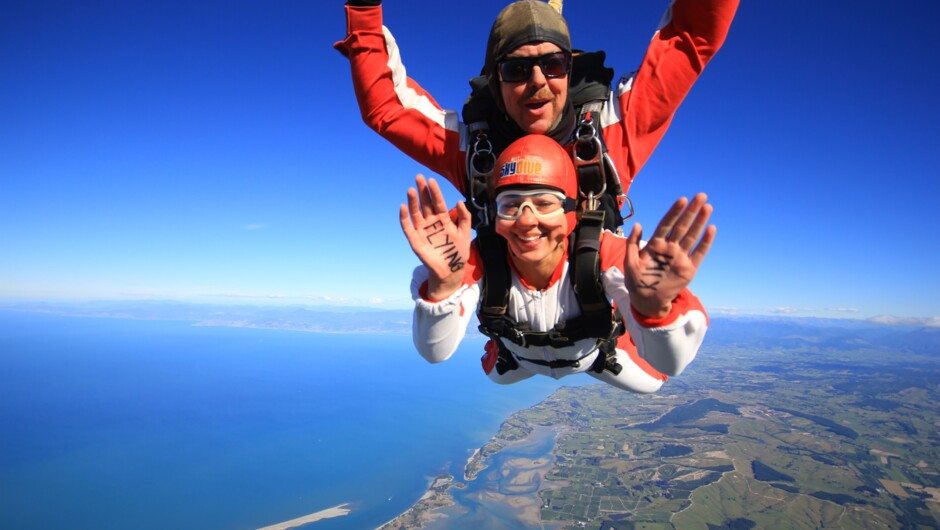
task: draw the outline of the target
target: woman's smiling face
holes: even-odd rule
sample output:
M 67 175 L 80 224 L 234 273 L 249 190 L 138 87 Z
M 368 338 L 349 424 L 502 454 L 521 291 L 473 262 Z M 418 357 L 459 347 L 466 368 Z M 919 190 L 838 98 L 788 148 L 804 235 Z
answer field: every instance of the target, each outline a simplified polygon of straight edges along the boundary
M 538 216 L 527 205 L 516 220 L 497 218 L 495 230 L 501 236 L 506 239 L 511 257 L 522 273 L 534 267 L 540 270 L 553 271 L 563 256 L 568 234 L 568 215 Z

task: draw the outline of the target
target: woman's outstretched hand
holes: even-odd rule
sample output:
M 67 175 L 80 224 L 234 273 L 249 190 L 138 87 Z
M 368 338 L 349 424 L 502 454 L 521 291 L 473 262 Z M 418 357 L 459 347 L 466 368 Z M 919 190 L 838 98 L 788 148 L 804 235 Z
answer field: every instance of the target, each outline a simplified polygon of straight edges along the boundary
M 420 173 L 416 178 L 416 188 L 409 188 L 407 194 L 407 206 L 402 204 L 400 208 L 400 220 L 402 229 L 412 249 L 429 271 L 427 297 L 433 300 L 443 300 L 457 290 L 463 281 L 464 269 L 470 254 L 471 232 L 471 215 L 462 201 L 457 204 L 455 221 L 448 210 L 441 190 L 433 178 L 426 180 Z
M 677 200 L 659 223 L 653 235 L 644 247 L 640 248 L 642 229 L 637 222 L 628 237 L 624 267 L 625 283 L 630 295 L 631 305 L 639 313 L 652 318 L 662 318 L 670 313 L 673 301 L 689 284 L 695 276 L 714 239 L 717 230 L 714 225 L 706 226 L 713 209 L 704 193 L 699 193 L 689 202 L 685 197 Z

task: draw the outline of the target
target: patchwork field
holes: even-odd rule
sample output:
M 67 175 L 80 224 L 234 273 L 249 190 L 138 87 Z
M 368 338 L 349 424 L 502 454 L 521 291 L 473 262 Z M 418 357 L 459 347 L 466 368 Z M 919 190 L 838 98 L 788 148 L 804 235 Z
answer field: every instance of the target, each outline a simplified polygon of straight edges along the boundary
M 506 427 L 516 432 L 524 424 L 555 426 L 559 434 L 555 451 L 556 463 L 542 492 L 542 520 L 580 528 L 891 528 L 940 528 L 940 439 L 938 435 L 940 366 L 929 358 L 910 359 L 903 367 L 887 361 L 883 351 L 857 351 L 847 360 L 844 352 L 796 352 L 778 350 L 707 352 L 693 374 L 667 383 L 660 395 L 634 396 L 600 385 L 564 388 L 539 405 L 514 416 Z

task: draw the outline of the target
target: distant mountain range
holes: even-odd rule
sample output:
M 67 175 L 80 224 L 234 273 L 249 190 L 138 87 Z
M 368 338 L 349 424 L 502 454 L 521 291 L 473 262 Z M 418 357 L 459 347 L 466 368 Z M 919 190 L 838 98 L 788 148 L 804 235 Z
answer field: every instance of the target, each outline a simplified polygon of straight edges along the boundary
M 50 313 L 64 316 L 188 321 L 200 326 L 242 327 L 268 329 L 281 329 L 325 333 L 411 333 L 411 310 L 386 310 L 357 307 L 331 306 L 276 306 L 205 304 L 147 300 L 143 301 L 86 301 L 78 302 L 24 301 L 0 301 L 0 310 Z M 916 353 L 931 354 L 940 352 L 940 328 L 927 321 L 915 321 L 884 317 L 866 320 L 771 316 L 722 316 L 712 317 L 706 344 L 715 346 L 732 345 L 765 348 L 794 347 L 847 350 L 888 347 L 892 349 Z
M 857 350 L 869 348 L 888 348 L 895 351 L 926 354 L 940 354 L 940 327 L 921 324 L 899 323 L 886 324 L 876 320 L 807 318 L 803 317 L 724 316 L 712 318 L 706 341 L 712 345 L 731 345 L 766 348 L 803 348 L 849 350 Z

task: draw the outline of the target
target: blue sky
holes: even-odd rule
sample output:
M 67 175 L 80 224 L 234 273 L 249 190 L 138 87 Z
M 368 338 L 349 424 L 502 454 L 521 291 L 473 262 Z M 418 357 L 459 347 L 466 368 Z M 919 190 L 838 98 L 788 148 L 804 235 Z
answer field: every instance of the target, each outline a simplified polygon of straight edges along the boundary
M 190 301 L 321 303 L 407 307 L 410 271 L 417 263 L 399 229 L 396 212 L 419 167 L 361 124 L 346 62 L 331 46 L 346 33 L 342 2 L 136 2 L 5 1 L 0 27 L 0 299 L 172 299 Z M 712 312 L 767 313 L 864 318 L 876 315 L 940 317 L 938 177 L 940 173 L 940 106 L 934 100 L 940 81 L 935 55 L 940 46 L 940 4 L 928 0 L 895 2 L 744 1 L 726 43 L 684 103 L 665 139 L 630 190 L 640 220 L 649 231 L 674 198 L 704 190 L 712 198 L 719 237 L 692 287 Z M 451 2 L 387 1 L 385 21 L 398 40 L 409 73 L 449 108 L 459 108 L 467 94 L 466 79 L 480 70 L 488 27 L 505 1 Z M 636 68 L 666 4 L 662 0 L 607 2 L 570 0 L 564 5 L 576 48 L 605 50 L 618 76 Z

